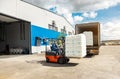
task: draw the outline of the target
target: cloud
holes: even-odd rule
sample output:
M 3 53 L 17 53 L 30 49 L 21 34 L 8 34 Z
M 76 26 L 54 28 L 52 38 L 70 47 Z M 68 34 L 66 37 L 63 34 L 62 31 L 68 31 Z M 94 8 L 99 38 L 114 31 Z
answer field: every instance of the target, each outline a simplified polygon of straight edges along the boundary
M 114 20 L 116 21 L 112 21 L 102 24 L 101 27 L 101 32 L 102 40 L 112 40 L 119 39 L 120 41 L 120 23 L 119 22 L 120 20 Z
M 90 12 L 90 16 L 89 14 L 90 18 L 95 18 L 97 15 L 98 14 L 94 12 Z
M 91 11 L 95 11 L 103 9 L 108 9 L 109 7 L 116 6 L 119 2 L 120 4 L 120 0 L 103 0 L 105 1 L 101 0 L 91 0 L 93 1 L 89 0 L 70 0 L 72 1 L 68 0 L 66 0 L 70 2 L 68 4 L 72 6 L 73 7 L 69 8 L 70 10 L 76 12 L 74 11 L 78 12 L 77 11 L 87 12 Z
M 72 12 L 69 12 L 69 10 L 65 8 L 60 8 L 62 7 L 57 6 L 57 13 L 61 15 L 62 14 L 68 14 Z
M 83 21 L 84 18 L 81 16 L 77 15 L 73 17 L 72 14 L 73 13 L 69 13 L 69 12 L 63 15 L 65 16 L 63 17 L 67 18 L 68 21 L 73 25 L 75 25 L 75 23 L 79 23 L 79 22 Z
M 83 14 L 84 17 L 89 17 L 89 13 L 85 12 Z
M 74 16 L 74 20 L 75 22 L 79 22 L 83 20 L 83 17 L 81 16 Z
M 71 12 L 76 12 L 80 11 L 83 12 L 96 11 L 102 9 L 106 9 L 110 7 L 115 6 L 119 3 L 120 3 L 120 0 L 91 0 L 93 1 L 89 0 L 25 0 L 23 1 L 27 1 L 31 3 L 36 4 L 41 7 L 48 9 L 52 7 L 56 7 L 55 6 L 59 7 L 64 8 Z
M 64 14 L 65 18 L 67 18 L 68 21 L 73 25 L 74 25 L 74 20 L 72 16 L 72 13 L 66 13 L 68 14 Z
M 91 18 L 95 18 L 97 15 L 97 13 L 95 12 L 84 12 L 83 15 L 83 17 Z

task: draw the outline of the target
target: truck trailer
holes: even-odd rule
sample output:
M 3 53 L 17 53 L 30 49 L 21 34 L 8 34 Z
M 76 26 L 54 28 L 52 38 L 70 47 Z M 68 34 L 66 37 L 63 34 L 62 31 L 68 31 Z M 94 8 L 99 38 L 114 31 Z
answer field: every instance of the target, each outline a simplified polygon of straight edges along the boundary
M 98 22 L 91 22 L 93 23 L 89 23 L 77 24 L 75 26 L 75 34 L 79 34 L 82 33 L 86 34 L 86 41 L 90 44 L 86 44 L 87 48 L 87 54 L 91 54 L 98 55 L 99 54 L 100 42 L 100 23 Z

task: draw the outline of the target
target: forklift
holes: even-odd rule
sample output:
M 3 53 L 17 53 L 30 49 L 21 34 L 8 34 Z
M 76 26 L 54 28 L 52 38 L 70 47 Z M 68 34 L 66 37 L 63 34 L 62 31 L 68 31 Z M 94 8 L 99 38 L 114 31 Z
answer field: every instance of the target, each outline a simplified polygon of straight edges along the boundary
M 58 49 L 59 51 L 53 51 L 53 50 L 47 51 L 47 47 L 46 47 L 45 58 L 46 58 L 46 62 L 51 62 L 51 63 L 59 63 L 59 64 L 65 64 L 69 62 L 69 58 L 65 56 L 65 44 L 63 44 L 63 43 L 65 43 L 65 39 L 60 40 L 62 41 L 62 45 L 64 45 L 63 47 L 63 49 L 60 49 L 60 48 Z M 51 47 L 51 49 L 53 48 Z M 48 46 L 46 45 L 46 46 Z

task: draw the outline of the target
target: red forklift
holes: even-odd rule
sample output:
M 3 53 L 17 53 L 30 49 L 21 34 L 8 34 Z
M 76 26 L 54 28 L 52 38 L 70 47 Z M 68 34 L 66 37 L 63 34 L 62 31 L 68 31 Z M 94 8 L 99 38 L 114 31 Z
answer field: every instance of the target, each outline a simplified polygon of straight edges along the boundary
M 64 46 L 63 45 L 64 49 L 59 49 L 61 48 L 57 49 L 60 51 L 56 51 L 50 50 L 52 51 L 47 51 L 47 47 L 46 46 L 46 50 L 45 54 L 46 62 L 51 62 L 55 63 L 64 64 L 69 62 L 69 58 L 65 56 L 65 44 L 63 44 Z M 62 43 L 64 43 L 66 41 L 62 39 Z M 51 47 L 51 49 L 52 49 L 52 48 Z

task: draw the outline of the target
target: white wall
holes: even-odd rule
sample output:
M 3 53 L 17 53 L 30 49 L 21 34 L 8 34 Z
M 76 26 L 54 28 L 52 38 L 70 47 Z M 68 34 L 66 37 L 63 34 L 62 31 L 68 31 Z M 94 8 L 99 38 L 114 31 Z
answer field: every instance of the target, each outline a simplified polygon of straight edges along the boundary
M 32 53 L 41 53 L 46 51 L 46 46 L 32 46 Z M 50 47 L 50 45 L 47 46 L 47 51 L 50 50 L 51 50 Z
M 13 16 L 16 16 L 16 8 L 17 10 L 16 3 L 18 1 L 15 0 L 0 0 L 0 12 Z
M 18 0 L 17 3 L 17 16 L 20 18 L 24 18 L 25 20 L 32 21 L 30 22 L 34 25 L 41 26 L 45 28 L 48 28 L 46 27 L 46 23 L 45 19 L 46 21 L 46 16 L 44 10 L 40 9 L 37 7 L 31 5 L 22 1 Z

